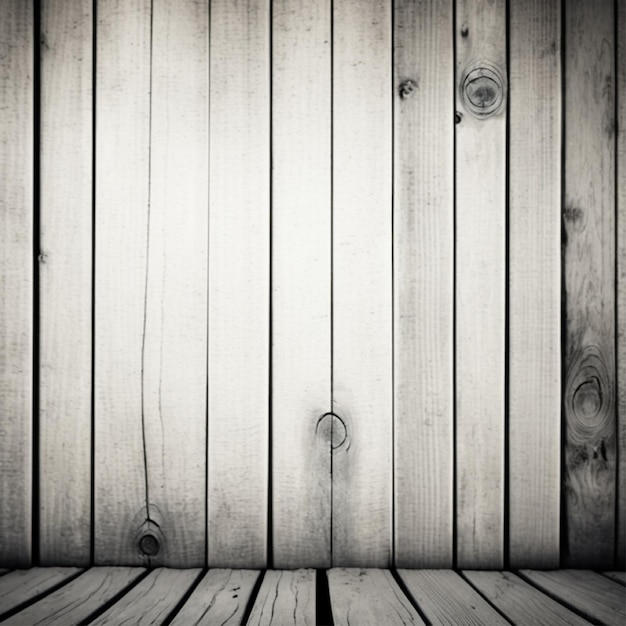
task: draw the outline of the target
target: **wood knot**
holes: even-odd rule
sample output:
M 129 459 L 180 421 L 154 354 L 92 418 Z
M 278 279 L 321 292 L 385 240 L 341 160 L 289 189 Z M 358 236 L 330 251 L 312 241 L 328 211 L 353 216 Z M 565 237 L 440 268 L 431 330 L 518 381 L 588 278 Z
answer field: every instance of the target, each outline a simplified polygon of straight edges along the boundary
M 566 417 L 566 427 L 567 441 L 574 445 L 587 445 L 612 436 L 613 432 L 612 414 L 613 410 L 611 398 L 613 385 L 610 375 L 601 351 L 597 346 L 591 346 L 584 347 L 572 361 L 568 371 L 564 395 L 564 405 Z
M 416 90 L 417 90 L 418 86 L 417 82 L 411 79 L 407 79 L 402 82 L 399 87 L 399 94 L 402 99 L 408 98 L 413 95 Z
M 316 425 L 316 433 L 325 441 L 330 442 L 331 449 L 336 449 L 342 446 L 347 441 L 347 429 L 344 421 L 338 416 L 329 411 L 320 417 Z
M 466 70 L 461 83 L 461 91 L 465 106 L 472 114 L 479 118 L 484 118 L 496 114 L 503 108 L 505 91 L 504 79 L 497 69 L 488 65 L 483 65 Z
M 138 546 L 139 549 L 142 554 L 148 557 L 152 557 L 159 553 L 160 547 L 160 543 L 157 537 L 150 533 L 146 533 L 139 539 Z

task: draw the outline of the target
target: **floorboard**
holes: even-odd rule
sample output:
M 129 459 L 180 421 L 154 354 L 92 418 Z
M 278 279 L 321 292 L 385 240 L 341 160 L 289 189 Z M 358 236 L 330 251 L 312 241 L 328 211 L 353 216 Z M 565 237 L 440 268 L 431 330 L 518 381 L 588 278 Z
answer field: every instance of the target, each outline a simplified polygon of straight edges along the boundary
M 238 625 L 257 626 L 308 626 L 333 624 L 337 626 L 391 626 L 407 624 L 493 625 L 510 623 L 528 626 L 585 626 L 591 623 L 612 626 L 623 626 L 626 618 L 626 589 L 623 572 L 597 572 L 582 570 L 528 570 L 512 571 L 408 569 L 333 568 L 328 570 L 300 569 L 296 570 L 188 569 L 127 567 L 116 566 L 82 569 L 69 567 L 43 567 L 11 571 L 0 568 L 0 624 L 28 626 L 45 625 L 71 626 L 81 624 L 146 624 L 184 626 Z

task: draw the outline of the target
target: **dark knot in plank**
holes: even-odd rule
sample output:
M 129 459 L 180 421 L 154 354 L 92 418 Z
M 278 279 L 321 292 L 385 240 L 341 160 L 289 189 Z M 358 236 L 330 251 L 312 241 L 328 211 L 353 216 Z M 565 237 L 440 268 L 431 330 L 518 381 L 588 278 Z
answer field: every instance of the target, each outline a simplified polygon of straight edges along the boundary
M 595 345 L 588 345 L 578 352 L 571 361 L 567 376 L 564 395 L 564 406 L 566 418 L 566 436 L 569 443 L 576 445 L 592 444 L 598 441 L 612 438 L 614 427 L 612 414 L 614 410 L 612 397 L 614 384 L 602 351 Z
M 321 416 L 318 421 L 316 427 L 316 432 L 324 441 L 329 442 L 332 449 L 336 449 L 343 445 L 347 439 L 347 429 L 344 421 L 338 416 L 332 412 L 328 412 Z
M 145 556 L 152 557 L 159 553 L 160 547 L 160 543 L 156 536 L 150 533 L 147 533 L 139 539 L 139 549 Z
M 461 91 L 465 106 L 472 114 L 479 118 L 484 118 L 495 114 L 502 110 L 505 97 L 505 82 L 503 77 L 496 68 L 487 64 L 482 64 L 467 69 L 463 76 L 461 84 Z
M 399 94 L 402 99 L 405 99 L 413 95 L 416 90 L 418 89 L 418 85 L 416 81 L 411 79 L 407 79 L 402 82 L 399 87 Z

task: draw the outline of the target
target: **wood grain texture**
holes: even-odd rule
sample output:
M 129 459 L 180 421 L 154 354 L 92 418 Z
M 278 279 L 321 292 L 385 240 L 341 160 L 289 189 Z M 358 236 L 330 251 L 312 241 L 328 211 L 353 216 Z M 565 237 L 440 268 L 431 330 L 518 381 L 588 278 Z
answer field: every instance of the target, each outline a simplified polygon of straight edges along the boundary
M 506 61 L 505 4 L 501 2 L 460 0 L 456 5 L 457 112 L 462 116 L 456 126 L 456 446 L 457 559 L 459 567 L 501 567 L 503 559 L 504 499 L 504 397 L 505 351 L 505 271 L 506 91 L 504 84 L 498 92 L 492 84 L 485 96 L 502 98 L 499 111 L 478 118 L 469 109 L 469 96 L 462 88 L 465 78 L 473 69 L 485 67 L 499 73 L 502 83 L 506 82 Z
M 31 561 L 32 468 L 33 328 L 33 47 L 33 4 L 19 0 L 2 0 L 0 27 L 0 128 L 0 302 L 0 438 L 0 492 L 3 496 L 0 511 L 0 562 L 6 566 L 28 566 Z
M 464 576 L 495 606 L 513 623 L 517 624 L 555 626 L 586 626 L 589 622 L 571 611 L 517 576 L 510 572 L 486 571 L 471 570 L 463 572 Z
M 96 560 L 100 563 L 194 566 L 205 564 L 206 368 L 207 298 L 207 148 L 208 112 L 207 9 L 191 1 L 182 3 L 125 3 L 105 2 L 98 8 L 98 97 L 96 323 L 96 447 Z M 159 541 L 149 553 L 140 549 L 139 543 L 146 533 Z
M 331 111 L 330 1 L 282 0 L 273 3 L 272 142 L 273 161 L 272 208 L 272 477 L 274 567 L 330 567 L 331 487 L 331 442 L 325 435 L 331 431 L 318 420 L 331 410 L 331 197 L 330 185 Z
M 147 577 L 143 579 L 110 608 L 90 623 L 95 626 L 108 624 L 115 625 L 131 623 L 138 626 L 164 623 L 202 571 L 198 569 L 179 569 L 155 568 Z
M 596 623 L 609 624 L 623 624 L 626 619 L 626 588 L 594 572 L 583 570 L 567 570 L 545 571 L 521 570 L 522 575 L 542 590 L 565 604 L 574 608 Z
M 478 626 L 485 624 L 508 624 L 507 620 L 499 614 L 465 581 L 456 572 L 449 570 L 399 570 L 399 574 L 414 600 L 430 624 L 448 624 L 453 626 L 457 624 L 472 624 Z
M 50 594 L 11 617 L 3 623 L 17 626 L 46 624 L 48 626 L 65 626 L 82 623 L 105 604 L 130 585 L 146 570 L 142 568 L 114 567 L 97 567 L 86 571 L 80 576 L 58 590 Z
M 206 559 L 206 444 L 208 209 L 208 6 L 195 0 L 152 0 L 152 68 L 151 79 L 150 198 L 146 248 L 147 260 L 145 294 L 142 396 L 148 491 L 146 498 L 151 508 L 149 517 L 159 524 L 161 547 L 151 562 L 176 567 L 204 566 Z
M 79 0 L 47 0 L 41 3 L 41 44 L 40 243 L 39 267 L 40 305 L 39 328 L 39 420 L 40 562 L 44 565 L 88 565 L 90 557 L 91 499 L 92 299 L 92 124 L 93 120 L 92 87 L 93 6 Z
M 560 531 L 561 371 L 561 221 L 560 210 L 561 188 L 561 126 L 560 1 L 527 0 L 510 4 L 509 244 L 509 546 L 511 567 L 555 568 L 559 565 Z
M 333 619 L 335 626 L 378 626 L 384 624 L 425 624 L 409 600 L 404 594 L 388 570 L 348 568 L 335 568 L 328 571 L 328 577 Z
M 207 572 L 184 605 L 171 622 L 172 626 L 210 626 L 216 624 L 232 626 L 241 624 L 248 603 L 258 576 L 260 572 L 248 570 L 213 569 Z
M 276 571 L 271 569 L 266 572 L 247 623 L 250 626 L 314 626 L 316 622 L 315 610 L 316 606 L 315 581 L 315 571 L 311 569 Z
M 591 4 L 578 0 L 567 3 L 565 14 L 565 152 L 563 222 L 564 235 L 563 270 L 566 322 L 564 342 L 564 525 L 565 531 L 564 564 L 576 567 L 612 567 L 614 558 L 616 454 L 615 395 L 615 98 L 613 2 L 607 1 Z
M 270 92 L 269 0 L 252 3 L 242 0 L 218 0 L 211 3 L 210 70 L 211 99 L 210 106 L 210 161 L 209 360 L 208 563 L 216 567 L 264 567 L 267 559 L 268 451 L 269 352 L 270 178 Z
M 386 566 L 391 560 L 392 462 L 392 204 L 391 145 L 392 141 L 391 4 L 374 1 L 336 0 L 333 5 L 333 357 L 333 411 L 343 422 L 347 431 L 342 444 L 334 450 L 332 465 L 333 494 L 332 507 L 332 565 Z
M 453 154 L 454 128 L 452 114 L 454 99 L 452 3 L 435 1 L 415 2 L 396 0 L 394 18 L 394 307 L 395 563 L 401 567 L 448 567 L 452 566 L 453 524 L 453 307 Z
M 618 495 L 617 526 L 616 567 L 625 568 L 626 564 L 626 40 L 623 35 L 617 37 L 617 117 L 617 177 L 616 181 L 617 199 L 617 248 L 616 252 L 617 264 L 617 300 L 616 304 L 617 316 L 617 382 L 618 474 L 617 491 Z M 616 4 L 616 33 L 623 33 L 626 28 L 626 1 L 620 0 Z
M 33 599 L 81 572 L 81 568 L 65 567 L 45 567 L 41 568 L 22 569 L 9 572 L 0 578 L 0 616 Z
M 148 513 L 142 425 L 143 396 L 142 383 L 145 303 L 147 261 L 146 248 L 149 194 L 150 90 L 150 0 L 100 0 L 97 11 L 96 116 L 95 313 L 94 337 L 95 471 L 94 500 L 95 564 L 136 565 L 148 564 L 136 546 L 137 534 Z

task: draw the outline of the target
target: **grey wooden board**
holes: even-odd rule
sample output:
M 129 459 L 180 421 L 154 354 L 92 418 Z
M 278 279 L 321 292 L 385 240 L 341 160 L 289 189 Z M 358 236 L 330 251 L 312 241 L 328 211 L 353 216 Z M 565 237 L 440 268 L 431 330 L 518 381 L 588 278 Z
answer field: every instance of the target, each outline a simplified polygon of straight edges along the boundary
M 508 624 L 507 620 L 499 614 L 456 572 L 449 570 L 399 570 L 399 574 L 416 603 L 431 624 L 472 624 L 478 626 L 485 624 Z
M 18 570 L 8 573 L 0 578 L 0 615 L 7 612 L 45 592 L 81 571 L 80 568 L 47 567 Z
M 177 569 L 157 568 L 104 613 L 91 623 L 95 624 L 114 624 L 131 623 L 136 625 L 153 624 L 161 624 L 169 615 L 197 578 L 201 570 L 196 568 L 183 570 Z
M 616 571 L 612 572 L 603 572 L 604 575 L 612 579 L 622 583 L 626 585 L 626 572 L 622 571 Z
M 521 570 L 520 573 L 545 592 L 568 605 L 573 607 L 585 615 L 606 624 L 622 625 L 626 620 L 626 588 L 600 574 L 586 570 L 557 570 L 553 571 Z
M 454 61 L 450 51 L 453 45 L 453 3 L 431 0 L 426 2 L 394 1 L 394 216 L 394 444 L 395 564 L 402 567 L 451 567 L 453 554 L 453 346 L 453 253 L 454 125 L 452 121 Z M 428 146 L 428 158 L 424 158 L 424 146 Z
M 120 567 L 97 567 L 86 571 L 80 576 L 54 592 L 9 618 L 4 624 L 36 626 L 40 624 L 64 626 L 81 623 L 138 578 L 146 570 L 142 568 Z
M 247 570 L 213 569 L 207 572 L 184 605 L 174 618 L 171 624 L 175 626 L 193 626 L 200 625 L 209 626 L 216 624 L 232 626 L 240 624 L 255 583 L 259 575 L 259 571 Z
M 286 626 L 290 625 L 305 626 L 315 626 L 315 570 L 311 569 L 290 570 L 270 570 L 266 572 L 247 624 L 257 626 Z
M 467 579 L 496 607 L 515 623 L 528 625 L 535 624 L 544 624 L 548 626 L 584 625 L 590 623 L 571 611 L 514 574 L 510 572 L 488 571 L 474 571 L 463 571 Z
M 409 600 L 404 594 L 388 570 L 349 568 L 336 568 L 328 571 L 328 578 L 333 618 L 336 626 L 356 625 L 361 626 L 380 626 L 386 624 L 423 624 L 423 621 Z
M 32 462 L 33 276 L 33 53 L 33 3 L 20 0 L 3 0 L 1 4 L 0 35 L 0 323 L 0 490 L 2 501 L 0 508 L 0 559 L 4 565 L 28 567 L 31 561 Z

